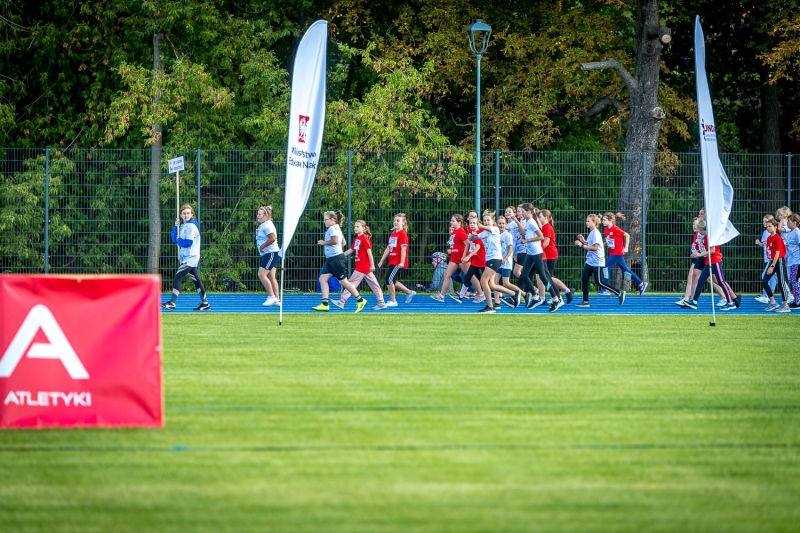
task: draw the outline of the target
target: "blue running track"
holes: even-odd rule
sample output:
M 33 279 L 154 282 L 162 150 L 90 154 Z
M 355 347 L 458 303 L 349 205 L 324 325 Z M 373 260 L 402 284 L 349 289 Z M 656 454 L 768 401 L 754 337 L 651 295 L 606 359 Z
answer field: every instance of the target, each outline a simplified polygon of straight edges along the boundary
M 661 315 L 690 314 L 711 315 L 710 296 L 701 297 L 697 310 L 685 309 L 674 304 L 680 296 L 629 296 L 621 307 L 616 296 L 601 296 L 592 294 L 590 298 L 590 308 L 576 308 L 575 304 L 583 300 L 578 295 L 571 304 L 562 306 L 555 314 L 654 314 Z M 419 313 L 462 314 L 477 313 L 486 303 L 476 304 L 469 299 L 460 305 L 448 297 L 444 303 L 435 301 L 425 294 L 416 295 L 410 304 L 405 304 L 405 295 L 398 296 L 398 307 L 375 311 L 371 309 L 376 303 L 375 297 L 367 293 L 368 304 L 362 313 Z M 278 314 L 278 307 L 262 307 L 266 294 L 208 294 L 211 309 L 202 313 L 249 313 Z M 320 294 L 286 294 L 284 298 L 284 313 L 317 313 L 310 308 L 321 303 Z M 716 311 L 720 315 L 775 315 L 763 311 L 766 305 L 755 301 L 753 296 L 743 296 L 740 308 L 732 311 Z M 192 309 L 200 302 L 194 293 L 187 292 L 179 297 L 175 311 L 161 310 L 165 313 L 201 313 Z M 525 309 L 524 304 L 515 309 L 502 305 L 497 314 L 525 313 L 536 314 L 548 314 L 549 305 L 542 305 L 530 310 Z M 343 311 L 330 304 L 330 313 L 353 313 L 355 309 L 355 299 L 350 297 Z M 163 294 L 162 302 L 169 301 L 169 294 Z M 793 310 L 791 314 L 798 316 L 800 312 Z M 715 304 L 719 301 L 715 296 Z

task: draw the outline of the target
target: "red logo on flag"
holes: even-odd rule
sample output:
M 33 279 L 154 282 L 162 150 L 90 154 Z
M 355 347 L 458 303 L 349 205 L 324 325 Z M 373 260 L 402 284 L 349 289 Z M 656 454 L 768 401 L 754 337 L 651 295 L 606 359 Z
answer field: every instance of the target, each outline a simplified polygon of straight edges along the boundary
M 308 123 L 310 120 L 310 116 L 299 115 L 299 142 L 306 143 L 307 131 Z

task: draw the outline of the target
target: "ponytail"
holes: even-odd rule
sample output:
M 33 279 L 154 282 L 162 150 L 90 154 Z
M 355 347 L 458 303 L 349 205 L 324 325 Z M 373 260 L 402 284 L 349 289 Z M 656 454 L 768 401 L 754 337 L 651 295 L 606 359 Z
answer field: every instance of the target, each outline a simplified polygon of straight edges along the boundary
M 485 209 L 482 215 L 483 217 L 487 217 L 487 216 L 494 221 L 496 221 L 496 212 L 494 211 L 490 211 L 489 209 Z
M 606 212 L 602 217 L 611 221 L 612 225 L 616 226 L 616 220 L 618 219 L 621 221 L 625 221 L 626 219 L 625 215 L 619 212 L 615 214 L 616 213 L 610 212 Z
M 554 221 L 550 211 L 546 209 L 543 209 L 539 211 L 540 215 L 544 217 L 553 228 L 554 228 Z
M 345 215 L 339 210 L 334 211 L 326 211 L 324 214 L 324 218 L 334 219 L 338 225 L 342 226 L 345 221 Z
M 403 212 L 401 212 L 396 214 L 394 218 L 400 217 L 403 221 L 403 225 L 402 228 L 404 231 L 408 231 L 408 224 L 406 214 Z
M 363 234 L 367 236 L 370 239 L 372 239 L 372 235 L 371 231 L 369 227 L 363 219 L 359 219 L 354 223 L 360 224 L 362 225 L 364 229 Z

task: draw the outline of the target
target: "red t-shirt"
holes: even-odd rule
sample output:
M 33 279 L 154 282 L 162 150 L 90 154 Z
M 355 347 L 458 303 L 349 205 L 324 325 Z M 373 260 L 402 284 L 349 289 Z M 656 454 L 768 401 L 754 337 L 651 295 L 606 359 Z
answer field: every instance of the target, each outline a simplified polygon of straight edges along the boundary
M 609 251 L 609 255 L 620 256 L 624 256 L 624 237 L 627 233 L 617 226 L 613 226 L 604 228 L 606 239 L 606 245 Z
M 388 261 L 388 265 L 398 265 L 404 268 L 408 268 L 409 257 L 408 250 L 409 239 L 407 233 L 403 230 L 392 233 L 389 238 L 389 245 L 390 251 Z M 400 265 L 401 254 L 401 250 L 404 245 L 406 248 L 406 254 L 404 264 Z
M 355 266 L 356 271 L 366 274 L 370 274 L 370 260 L 367 251 L 373 248 L 370 239 L 365 235 L 363 234 L 356 237 L 351 245 L 351 249 L 354 250 Z
M 475 250 L 477 246 L 481 246 L 480 247 L 473 257 L 469 260 L 471 265 L 477 268 L 485 268 L 486 264 L 486 249 L 481 240 L 477 240 L 469 243 L 469 251 L 470 253 Z M 475 234 L 483 232 L 483 230 L 478 230 Z
M 707 236 L 698 234 L 696 237 L 697 252 L 703 254 L 706 265 L 709 265 L 708 249 L 707 246 L 708 241 Z M 719 246 L 715 246 L 711 254 L 711 265 L 723 262 L 721 247 Z
M 555 232 L 552 224 L 548 223 L 541 227 L 541 230 L 544 236 L 550 239 L 548 246 L 544 248 L 543 255 L 543 260 L 553 260 L 558 259 L 558 252 L 556 242 Z
M 786 251 L 785 244 L 781 236 L 777 232 L 768 238 L 765 249 L 768 261 L 772 261 L 777 257 L 786 257 Z
M 450 262 L 456 263 L 460 263 L 464 255 L 464 250 L 466 246 L 463 242 L 468 239 L 468 234 L 463 228 L 459 227 L 450 234 L 449 242 Z

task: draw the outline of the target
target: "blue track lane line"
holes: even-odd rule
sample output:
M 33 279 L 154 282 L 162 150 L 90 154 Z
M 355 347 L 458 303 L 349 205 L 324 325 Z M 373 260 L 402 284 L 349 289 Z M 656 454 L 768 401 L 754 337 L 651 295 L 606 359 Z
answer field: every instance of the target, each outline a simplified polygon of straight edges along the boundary
M 562 306 L 556 313 L 548 313 L 549 305 L 543 305 L 531 310 L 524 309 L 524 304 L 515 309 L 502 305 L 497 315 L 514 314 L 558 315 L 562 314 L 671 315 L 701 315 L 711 317 L 710 296 L 701 296 L 697 310 L 685 309 L 674 304 L 681 296 L 629 295 L 621 307 L 616 296 L 602 296 L 591 294 L 589 308 L 576 308 L 575 304 L 582 301 L 577 294 L 572 304 Z M 207 311 L 193 311 L 200 301 L 195 293 L 187 292 L 178 297 L 175 311 L 162 310 L 164 314 L 175 313 L 245 313 L 278 314 L 278 307 L 262 307 L 266 295 L 256 294 L 208 294 L 208 300 L 212 308 Z M 476 314 L 486 304 L 474 304 L 470 299 L 460 305 L 448 297 L 444 303 L 433 301 L 428 295 L 418 294 L 410 304 L 405 304 L 405 295 L 398 296 L 398 307 L 375 311 L 371 309 L 377 302 L 372 294 L 365 294 L 368 303 L 362 313 L 371 314 L 423 313 L 438 314 Z M 332 305 L 329 312 L 315 312 L 311 308 L 319 304 L 321 300 L 320 294 L 293 294 L 284 296 L 284 314 L 311 313 L 327 315 L 355 312 L 355 298 L 349 299 L 343 311 Z M 766 305 L 755 301 L 753 296 L 745 296 L 739 309 L 731 311 L 717 311 L 717 316 L 723 320 L 725 316 L 745 315 L 782 316 L 773 312 L 767 314 L 763 311 Z M 160 301 L 165 302 L 170 299 L 170 294 L 163 294 Z M 788 316 L 800 317 L 800 312 L 793 310 Z

